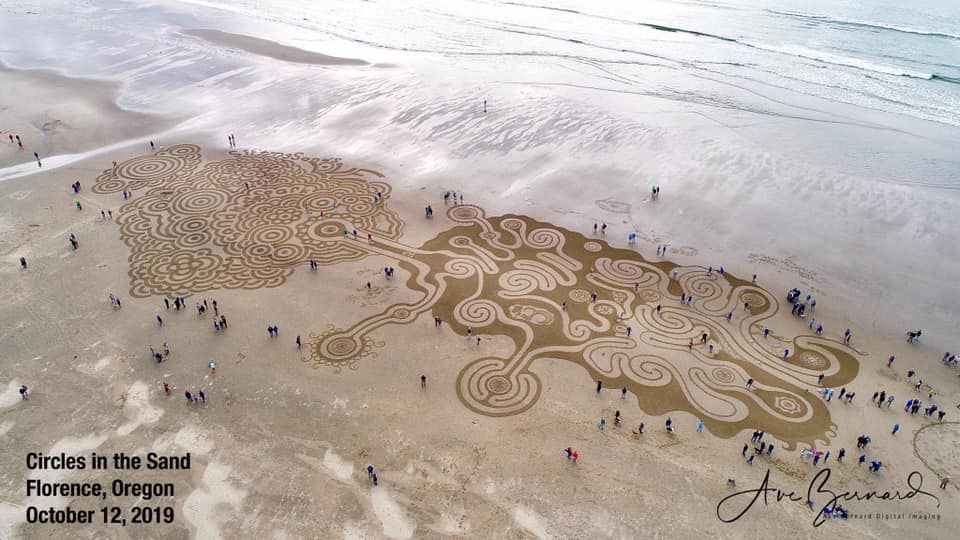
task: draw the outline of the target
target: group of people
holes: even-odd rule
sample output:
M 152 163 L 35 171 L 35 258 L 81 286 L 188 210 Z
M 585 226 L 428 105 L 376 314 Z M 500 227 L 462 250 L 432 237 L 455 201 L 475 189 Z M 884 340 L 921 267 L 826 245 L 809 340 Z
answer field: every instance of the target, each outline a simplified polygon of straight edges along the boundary
M 452 205 L 463 204 L 463 197 L 462 192 L 458 194 L 457 192 L 453 191 L 446 191 L 443 195 L 443 199 L 445 204 L 452 200 Z M 432 209 L 431 211 L 431 217 L 432 215 Z M 457 198 L 459 194 L 459 199 Z
M 761 430 L 755 430 L 752 435 L 749 443 L 744 443 L 741 453 L 746 459 L 746 463 L 752 466 L 756 457 L 765 455 L 770 458 L 774 449 L 774 443 L 766 443 L 763 439 L 765 432 Z M 755 445 L 752 451 L 748 457 L 747 454 L 751 444 Z
M 23 143 L 20 136 L 19 135 L 15 135 L 11 133 L 8 133 L 9 141 L 12 143 L 16 143 L 20 149 L 23 149 L 24 147 Z

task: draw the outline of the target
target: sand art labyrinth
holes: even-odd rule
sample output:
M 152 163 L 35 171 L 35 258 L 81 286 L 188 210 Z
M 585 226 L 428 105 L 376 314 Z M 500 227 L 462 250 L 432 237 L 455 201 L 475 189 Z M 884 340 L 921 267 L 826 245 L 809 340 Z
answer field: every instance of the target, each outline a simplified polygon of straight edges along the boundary
M 859 362 L 839 342 L 810 335 L 786 339 L 792 354 L 785 361 L 757 342 L 756 328 L 779 311 L 778 302 L 769 292 L 747 281 L 665 261 L 649 262 L 633 252 L 521 215 L 488 217 L 479 206 L 451 206 L 446 213 L 456 225 L 416 248 L 400 241 L 404 223 L 386 205 L 391 189 L 375 171 L 343 167 L 339 160 L 310 158 L 297 154 L 234 152 L 222 161 L 202 163 L 198 146 L 178 145 L 149 156 L 134 158 L 101 175 L 93 189 L 100 194 L 118 192 L 125 188 L 143 192 L 121 209 L 119 220 L 123 240 L 130 249 L 131 295 L 142 296 L 198 293 L 219 288 L 246 289 L 281 286 L 297 267 L 305 269 L 309 259 L 328 266 L 377 254 L 391 259 L 411 276 L 403 286 L 420 294 L 417 302 L 387 304 L 378 314 L 341 329 L 331 326 L 311 336 L 309 361 L 315 366 L 357 369 L 361 360 L 387 345 L 372 338 L 372 332 L 387 324 L 410 324 L 426 313 L 440 316 L 455 332 L 506 336 L 516 345 L 510 357 L 484 357 L 463 366 L 457 381 L 457 394 L 467 408 L 490 417 L 520 414 L 538 402 L 542 383 L 532 368 L 538 359 L 561 359 L 577 363 L 610 388 L 628 387 L 648 415 L 684 410 L 702 419 L 713 433 L 728 438 L 746 428 L 761 429 L 791 444 L 827 439 L 833 428 L 828 411 L 819 398 L 804 391 L 824 372 L 824 386 L 841 386 L 856 377 Z M 695 307 L 679 306 L 682 291 L 696 296 Z M 705 332 L 715 352 L 699 342 Z M 732 310 L 737 315 L 731 324 L 723 318 Z M 752 392 L 745 387 L 747 379 L 755 380 Z

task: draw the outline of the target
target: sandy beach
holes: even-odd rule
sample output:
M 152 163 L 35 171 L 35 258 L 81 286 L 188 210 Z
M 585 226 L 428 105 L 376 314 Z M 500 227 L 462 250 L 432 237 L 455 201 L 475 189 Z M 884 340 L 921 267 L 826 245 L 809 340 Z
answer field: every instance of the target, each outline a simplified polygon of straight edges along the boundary
M 634 95 L 599 100 L 588 89 L 505 83 L 540 76 L 550 63 L 517 58 L 508 75 L 491 58 L 459 71 L 409 45 L 407 53 L 308 38 L 305 28 L 255 32 L 240 13 L 176 3 L 129 13 L 130 26 L 167 9 L 150 55 L 101 50 L 68 71 L 4 55 L 0 169 L 0 538 L 785 538 L 946 538 L 958 524 L 960 377 L 941 357 L 952 350 L 957 315 L 956 194 L 932 174 L 911 182 L 882 181 L 801 157 L 814 150 L 793 117 L 765 127 L 731 111 L 720 124 L 698 117 L 699 106 Z M 191 455 L 189 470 L 62 470 L 24 466 L 36 451 L 52 456 Z M 103 498 L 29 495 L 29 480 L 110 485 L 116 481 L 173 484 L 174 496 L 147 499 L 109 494 Z M 893 122 L 884 114 L 794 97 L 790 107 L 815 106 L 825 142 Z M 916 130 L 948 149 L 954 128 L 910 118 L 860 148 L 919 148 Z M 93 524 L 27 523 L 29 507 L 95 510 Z M 108 505 L 131 519 L 137 508 L 172 508 L 171 522 L 104 523 L 99 510 Z M 26 33 L 39 17 L 83 19 L 69 3 L 33 18 L 13 7 L 11 16 Z M 849 518 L 820 520 L 832 496 L 855 492 L 875 500 L 841 500 Z M 775 155 L 763 137 L 793 128 L 789 152 Z M 793 315 L 786 291 L 799 287 L 806 315 Z M 895 398 L 890 406 L 869 400 L 878 391 Z M 907 400 L 922 400 L 918 414 L 903 411 Z M 908 344 L 903 332 L 920 328 L 924 336 Z M 749 506 L 761 485 L 771 492 Z M 203 390 L 203 403 L 184 399 Z

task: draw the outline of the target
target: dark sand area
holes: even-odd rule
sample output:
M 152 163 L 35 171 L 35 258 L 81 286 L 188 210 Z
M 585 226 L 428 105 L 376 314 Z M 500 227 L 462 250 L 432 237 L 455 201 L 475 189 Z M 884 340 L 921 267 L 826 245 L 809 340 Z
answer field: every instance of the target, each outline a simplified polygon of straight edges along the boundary
M 335 57 L 280 44 L 276 42 L 268 40 L 240 34 L 235 34 L 212 29 L 183 29 L 181 34 L 197 37 L 219 45 L 243 50 L 255 54 L 289 62 L 306 64 L 325 65 L 368 65 L 368 62 L 358 59 Z

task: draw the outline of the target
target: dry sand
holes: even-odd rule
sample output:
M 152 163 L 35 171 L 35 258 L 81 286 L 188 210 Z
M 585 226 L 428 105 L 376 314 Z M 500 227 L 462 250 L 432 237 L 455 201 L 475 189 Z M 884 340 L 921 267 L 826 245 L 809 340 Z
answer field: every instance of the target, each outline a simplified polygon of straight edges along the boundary
M 94 182 L 116 159 L 124 170 L 151 160 L 143 142 L 55 169 L 0 182 L 0 352 L 0 440 L 0 537 L 307 538 L 631 538 L 636 537 L 817 538 L 947 537 L 959 524 L 956 486 L 940 491 L 932 468 L 957 477 L 956 424 L 934 425 L 901 412 L 905 399 L 917 395 L 902 377 L 907 365 L 883 368 L 887 353 L 935 358 L 941 352 L 868 331 L 856 336 L 858 375 L 847 387 L 857 392 L 855 404 L 819 404 L 836 426 L 825 448 L 848 450 L 847 463 L 834 466 L 831 483 L 838 490 L 904 489 L 908 472 L 922 471 L 925 489 L 940 497 L 939 509 L 924 497 L 901 503 L 847 503 L 852 512 L 936 512 L 940 520 L 901 519 L 833 521 L 815 530 L 812 513 L 796 502 L 758 506 L 735 524 L 720 523 L 715 513 L 718 501 L 734 491 L 725 482 L 733 477 L 741 489 L 757 486 L 769 467 L 773 485 L 804 492 L 815 470 L 782 440 L 772 456 L 748 467 L 739 456 L 750 429 L 728 438 L 695 431 L 696 417 L 687 412 L 668 412 L 679 428 L 674 436 L 663 431 L 665 416 L 644 411 L 633 392 L 623 401 L 615 388 L 595 395 L 592 370 L 570 360 L 541 358 L 529 367 L 541 383 L 537 399 L 522 413 L 499 417 L 474 412 L 457 388 L 464 367 L 483 357 L 513 357 L 517 339 L 480 329 L 484 341 L 479 350 L 448 325 L 436 330 L 427 311 L 410 323 L 378 326 L 370 335 L 375 353 L 338 367 L 319 364 L 292 343 L 296 334 L 312 345 L 330 324 L 345 329 L 398 303 L 417 304 L 424 296 L 408 284 L 416 265 L 397 264 L 397 278 L 387 283 L 379 272 L 396 258 L 369 254 L 309 271 L 304 263 L 265 287 L 216 289 L 188 296 L 186 311 L 164 310 L 161 296 L 142 293 L 134 237 L 120 231 L 152 187 L 138 187 L 127 207 L 119 192 L 95 193 Z M 35 452 L 193 452 L 194 468 L 187 473 L 138 473 L 129 479 L 175 481 L 177 497 L 150 503 L 175 505 L 176 524 L 126 528 L 21 525 L 26 504 L 24 454 Z M 414 247 L 454 227 L 438 193 L 423 193 L 413 181 L 393 184 L 389 175 L 381 180 L 394 188 L 386 205 L 404 225 L 396 241 Z M 147 132 L 140 121 L 117 115 L 104 130 L 79 131 L 72 141 L 90 141 L 91 148 Z M 955 371 L 931 361 L 922 371 L 953 419 L 958 390 Z M 808 333 L 805 324 L 784 312 L 782 294 L 790 283 L 774 276 L 762 284 L 782 307 L 769 321 L 787 339 Z M 203 163 L 230 160 L 220 136 L 183 132 L 157 150 L 190 143 L 201 149 Z M 82 126 L 89 104 L 83 91 L 68 92 L 56 117 L 63 125 Z M 871 453 L 887 465 L 878 476 L 855 464 L 855 437 L 862 432 L 873 435 Z M 202 298 L 216 298 L 231 327 L 215 335 L 208 316 L 200 320 L 192 306 Z M 47 107 L 39 100 L 20 101 L 18 126 L 44 125 Z M 809 371 L 787 364 L 778 383 L 813 388 Z M 881 387 L 898 398 L 892 410 L 870 407 L 869 395 Z M 851 316 L 838 306 L 817 316 L 835 329 Z M 209 399 L 207 406 L 187 406 L 181 392 L 202 387 Z M 683 345 L 662 353 L 673 365 L 691 367 Z M 164 341 L 171 343 L 171 359 L 158 365 L 148 355 Z M 673 252 L 666 259 L 703 273 L 695 257 Z M 59 478 L 108 480 L 115 474 L 88 471 Z M 579 465 L 569 465 L 561 450 L 570 445 L 583 453 Z M 368 463 L 377 466 L 381 486 L 371 488 L 364 472 Z M 15 399 L 19 383 L 33 388 L 29 402 Z M 16 164 L 16 151 L 3 142 L 4 165 Z M 241 190 L 242 179 L 226 174 L 224 189 Z M 432 221 L 422 219 L 422 206 L 429 201 L 438 213 Z M 26 94 L 49 85 L 37 80 L 20 86 Z M 266 168 L 249 177 L 256 188 L 270 174 Z M 80 237 L 80 250 L 72 251 L 65 238 L 71 232 Z M 85 189 L 77 198 L 68 186 L 79 177 Z M 110 309 L 110 292 L 122 297 L 123 309 Z M 612 411 L 623 411 L 625 426 L 612 426 Z M 280 338 L 269 340 L 264 328 L 279 324 Z M 99 209 L 113 209 L 116 220 L 100 220 Z M 547 224 L 556 217 L 545 211 L 531 217 Z M 642 438 L 630 433 L 640 421 L 648 426 Z M 331 146 L 310 153 L 335 156 L 338 148 Z M 172 398 L 162 394 L 163 380 L 175 387 Z M 888 435 L 894 421 L 904 426 L 897 436 Z M 601 415 L 609 421 L 603 433 L 595 426 Z M 55 84 L 72 89 L 78 81 L 62 79 Z M 419 374 L 429 375 L 427 390 L 420 389 Z M 19 270 L 19 256 L 29 259 L 29 270 Z M 215 376 L 206 367 L 210 358 L 218 362 Z M 682 314 L 675 298 L 662 302 Z M 159 329 L 153 317 L 160 313 L 167 322 Z M 345 167 L 377 167 L 366 163 L 344 163 Z M 737 342 L 749 343 L 750 329 Z

